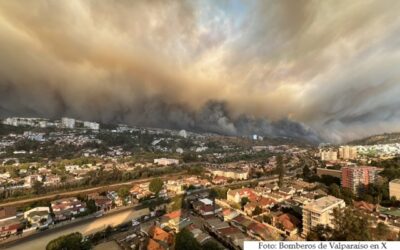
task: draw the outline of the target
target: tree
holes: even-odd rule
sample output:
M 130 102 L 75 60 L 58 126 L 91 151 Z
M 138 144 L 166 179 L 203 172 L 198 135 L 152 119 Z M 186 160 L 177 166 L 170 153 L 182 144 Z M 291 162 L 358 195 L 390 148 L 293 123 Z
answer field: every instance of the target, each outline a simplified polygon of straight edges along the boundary
M 333 230 L 331 238 L 328 240 L 347 241 L 363 241 L 372 240 L 370 231 L 371 225 L 369 219 L 361 212 L 357 210 L 354 210 L 350 207 L 343 209 L 335 209 L 333 213 Z
M 129 189 L 125 187 L 123 187 L 119 189 L 118 192 L 118 196 L 123 199 L 124 199 L 129 196 L 130 192 L 129 194 Z
M 87 209 L 87 210 L 89 214 L 97 212 L 97 207 L 94 200 L 90 199 L 86 201 Z
M 246 205 L 249 201 L 250 200 L 246 197 L 243 197 L 241 200 L 241 205 L 242 207 Z
M 256 206 L 253 212 L 253 215 L 258 215 L 262 213 L 262 209 L 258 206 Z
M 40 194 L 44 193 L 44 187 L 42 182 L 38 181 L 34 181 L 33 185 L 32 186 L 33 193 L 37 195 L 38 194 Z
M 377 225 L 375 234 L 373 234 L 374 238 L 374 240 L 388 240 L 388 235 L 390 234 L 390 230 L 388 226 L 382 222 L 379 222 Z
M 89 241 L 82 241 L 83 237 L 81 233 L 77 232 L 75 232 L 70 234 L 58 237 L 59 238 L 54 239 L 47 244 L 46 249 L 47 250 L 61 250 L 59 249 L 68 250 L 87 250 L 91 249 L 91 246 Z
M 308 180 L 311 175 L 311 171 L 309 167 L 308 167 L 306 164 L 303 168 L 302 176 L 304 180 Z
M 263 222 L 267 223 L 268 224 L 272 224 L 272 216 L 270 215 L 264 215 L 263 218 Z
M 149 190 L 157 195 L 162 189 L 164 184 L 164 183 L 160 178 L 156 178 L 152 180 L 149 185 Z
M 222 250 L 226 248 L 224 248 L 214 240 L 210 240 L 208 241 L 207 242 L 203 244 L 202 249 L 205 250 Z
M 122 200 L 124 205 L 126 205 L 126 199 L 129 195 L 130 194 L 129 189 L 125 187 L 121 187 L 118 191 L 118 195 Z
M 320 224 L 313 228 L 312 228 L 307 236 L 306 240 L 309 241 L 325 241 L 329 240 L 332 234 L 332 228 L 328 227 L 330 226 L 325 226 Z
M 217 191 L 213 189 L 212 188 L 209 192 L 209 197 L 213 202 L 213 214 L 215 214 L 216 206 L 215 200 L 218 195 Z
M 186 249 L 195 250 L 200 250 L 202 249 L 200 244 L 197 241 L 192 234 L 188 229 L 185 228 L 179 232 L 176 236 L 175 247 L 176 250 L 188 250 Z
M 278 155 L 276 161 L 277 159 L 277 169 L 279 177 L 278 182 L 278 186 L 281 187 L 283 186 L 284 182 L 285 168 L 283 163 L 283 159 L 282 155 Z
M 335 183 L 334 183 L 329 186 L 329 190 L 330 194 L 336 197 L 340 198 L 341 196 L 341 191 L 339 186 Z
M 226 188 L 214 188 L 210 190 L 214 190 L 217 194 L 216 198 L 223 199 L 227 199 L 227 195 L 228 189 Z

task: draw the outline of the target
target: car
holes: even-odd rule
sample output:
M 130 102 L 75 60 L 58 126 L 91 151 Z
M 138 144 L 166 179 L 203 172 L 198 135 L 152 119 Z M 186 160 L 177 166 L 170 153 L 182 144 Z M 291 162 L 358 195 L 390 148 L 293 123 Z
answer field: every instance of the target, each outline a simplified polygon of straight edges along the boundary
M 136 220 L 132 220 L 132 226 L 134 227 L 140 225 L 140 224 L 141 223 Z

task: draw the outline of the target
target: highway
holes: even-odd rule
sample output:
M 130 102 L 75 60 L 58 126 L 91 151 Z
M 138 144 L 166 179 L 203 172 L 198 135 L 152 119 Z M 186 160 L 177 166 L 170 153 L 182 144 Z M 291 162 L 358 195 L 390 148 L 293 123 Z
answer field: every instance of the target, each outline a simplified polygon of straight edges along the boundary
M 98 231 L 104 230 L 108 225 L 115 226 L 132 220 L 141 216 L 149 213 L 148 209 L 135 210 L 131 207 L 126 209 L 119 211 L 115 213 L 111 213 L 99 218 L 94 218 L 81 221 L 46 231 L 23 238 L 17 240 L 0 246 L 1 249 L 20 250 L 28 249 L 29 250 L 41 250 L 45 249 L 49 241 L 63 235 L 75 232 L 80 232 L 84 235 L 92 234 Z

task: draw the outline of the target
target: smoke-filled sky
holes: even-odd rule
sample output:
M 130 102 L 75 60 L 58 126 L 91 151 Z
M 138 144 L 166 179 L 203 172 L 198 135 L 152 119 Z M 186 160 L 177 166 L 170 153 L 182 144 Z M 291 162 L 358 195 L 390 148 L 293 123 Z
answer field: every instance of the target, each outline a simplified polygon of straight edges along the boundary
M 134 125 L 188 129 L 230 134 L 258 134 L 301 137 L 341 142 L 376 133 L 400 131 L 400 1 L 390 0 L 263 1 L 240 0 L 228 1 L 202 0 L 192 1 L 70 0 L 66 1 L 38 0 L 0 0 L 0 116 L 36 116 L 54 118 L 66 116 L 105 122 L 122 122 Z

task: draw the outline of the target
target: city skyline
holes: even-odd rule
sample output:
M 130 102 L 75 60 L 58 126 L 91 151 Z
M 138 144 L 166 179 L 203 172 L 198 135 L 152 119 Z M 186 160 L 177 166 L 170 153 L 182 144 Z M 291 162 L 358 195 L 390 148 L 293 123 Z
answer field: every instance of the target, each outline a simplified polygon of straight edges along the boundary
M 393 1 L 253 1 L 109 1 L 100 3 L 92 1 L 67 1 L 59 2 L 39 1 L 4 1 L 0 3 L 0 100 L 0 118 L 11 116 L 33 116 L 55 118 L 65 116 L 94 121 L 206 131 L 234 135 L 251 134 L 289 136 L 335 142 L 342 142 L 384 132 L 399 132 L 400 114 L 398 110 L 400 89 L 397 66 L 400 59 L 398 34 L 400 30 L 399 1 Z

